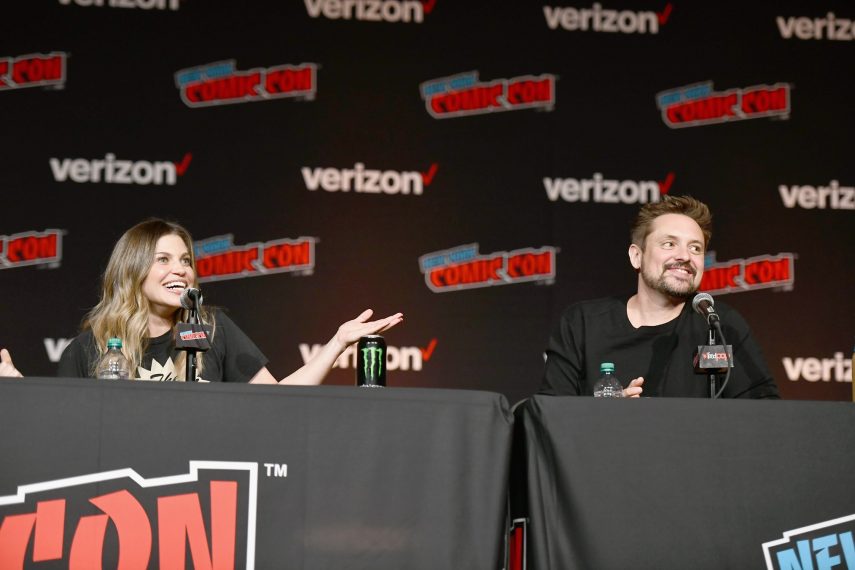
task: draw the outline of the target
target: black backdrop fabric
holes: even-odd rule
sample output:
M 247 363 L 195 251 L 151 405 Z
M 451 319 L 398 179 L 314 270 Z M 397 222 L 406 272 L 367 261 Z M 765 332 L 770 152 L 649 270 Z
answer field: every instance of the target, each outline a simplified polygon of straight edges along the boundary
M 716 220 L 704 288 L 739 309 L 753 326 L 785 399 L 850 399 L 853 299 L 853 197 L 852 4 L 845 2 L 716 3 L 631 1 L 584 3 L 317 0 L 244 3 L 190 0 L 47 0 L 4 3 L 0 51 L 0 104 L 3 112 L 0 229 L 0 340 L 26 375 L 54 375 L 59 353 L 97 297 L 99 276 L 120 233 L 150 215 L 183 222 L 197 241 L 206 301 L 224 307 L 269 357 L 273 374 L 285 377 L 342 322 L 370 306 L 383 315 L 402 310 L 407 321 L 388 333 L 390 386 L 490 389 L 517 401 L 538 389 L 545 341 L 563 306 L 582 299 L 633 292 L 636 278 L 627 261 L 628 227 L 641 201 L 691 193 L 711 205 Z M 354 366 L 345 358 L 327 382 L 351 385 Z

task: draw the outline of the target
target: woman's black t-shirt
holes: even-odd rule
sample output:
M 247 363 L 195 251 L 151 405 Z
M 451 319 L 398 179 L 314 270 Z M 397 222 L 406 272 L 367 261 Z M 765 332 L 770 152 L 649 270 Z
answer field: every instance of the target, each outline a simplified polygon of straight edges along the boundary
M 212 340 L 212 348 L 204 353 L 199 353 L 204 362 L 201 378 L 208 381 L 247 382 L 267 364 L 268 360 L 243 331 L 228 317 L 221 310 L 215 310 L 214 318 L 215 328 Z M 170 331 L 162 335 L 151 339 L 143 360 L 135 371 L 131 371 L 131 376 L 136 379 L 158 381 L 172 381 L 179 380 L 175 365 L 180 352 L 175 350 L 174 331 Z M 74 339 L 64 351 L 59 362 L 58 377 L 88 377 L 92 375 L 94 363 L 99 357 L 92 330 L 87 330 Z

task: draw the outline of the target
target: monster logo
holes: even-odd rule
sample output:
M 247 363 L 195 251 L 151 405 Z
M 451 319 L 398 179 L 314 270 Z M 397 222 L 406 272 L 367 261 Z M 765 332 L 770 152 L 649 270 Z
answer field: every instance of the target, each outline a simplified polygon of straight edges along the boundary
M 371 379 L 369 383 L 375 383 L 374 379 L 381 377 L 383 373 L 383 363 L 385 360 L 384 348 L 379 346 L 370 346 L 361 349 L 363 362 L 363 372 L 366 380 Z M 377 372 L 374 371 L 376 365 L 378 368 Z

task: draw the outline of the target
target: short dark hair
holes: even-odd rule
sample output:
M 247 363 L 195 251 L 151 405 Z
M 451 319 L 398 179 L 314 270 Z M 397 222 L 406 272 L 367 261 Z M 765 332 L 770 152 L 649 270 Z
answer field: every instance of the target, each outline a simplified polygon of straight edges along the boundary
M 639 211 L 631 229 L 631 242 L 643 249 L 646 238 L 651 233 L 651 225 L 657 217 L 667 214 L 681 214 L 691 218 L 699 225 L 704 236 L 704 248 L 707 249 L 712 236 L 712 215 L 707 205 L 691 196 L 673 196 L 665 195 L 660 202 L 647 203 Z

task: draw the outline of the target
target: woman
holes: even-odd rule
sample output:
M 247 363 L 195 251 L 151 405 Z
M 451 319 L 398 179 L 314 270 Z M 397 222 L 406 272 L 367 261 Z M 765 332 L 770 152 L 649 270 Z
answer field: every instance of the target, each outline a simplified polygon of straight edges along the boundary
M 192 240 L 187 230 L 177 224 L 158 219 L 150 219 L 134 226 L 121 237 L 115 246 L 104 274 L 101 299 L 83 320 L 83 332 L 65 349 L 60 360 L 58 376 L 93 376 L 100 357 L 105 353 L 108 338 L 117 337 L 123 340 L 122 351 L 129 362 L 132 377 L 151 380 L 184 380 L 186 353 L 174 350 L 174 328 L 179 321 L 186 321 L 188 316 L 180 303 L 180 295 L 187 287 L 197 287 Z M 278 382 L 266 367 L 267 359 L 245 334 L 222 311 L 202 309 L 199 314 L 203 322 L 213 326 L 212 349 L 197 356 L 197 376 L 205 380 L 274 384 Z M 368 321 L 373 311 L 366 310 L 356 318 L 341 325 L 331 340 L 305 365 L 277 383 L 296 385 L 318 385 L 345 349 L 362 336 L 387 330 L 403 320 L 401 312 L 375 321 Z M 0 376 L 21 376 L 4 348 L 0 353 Z

